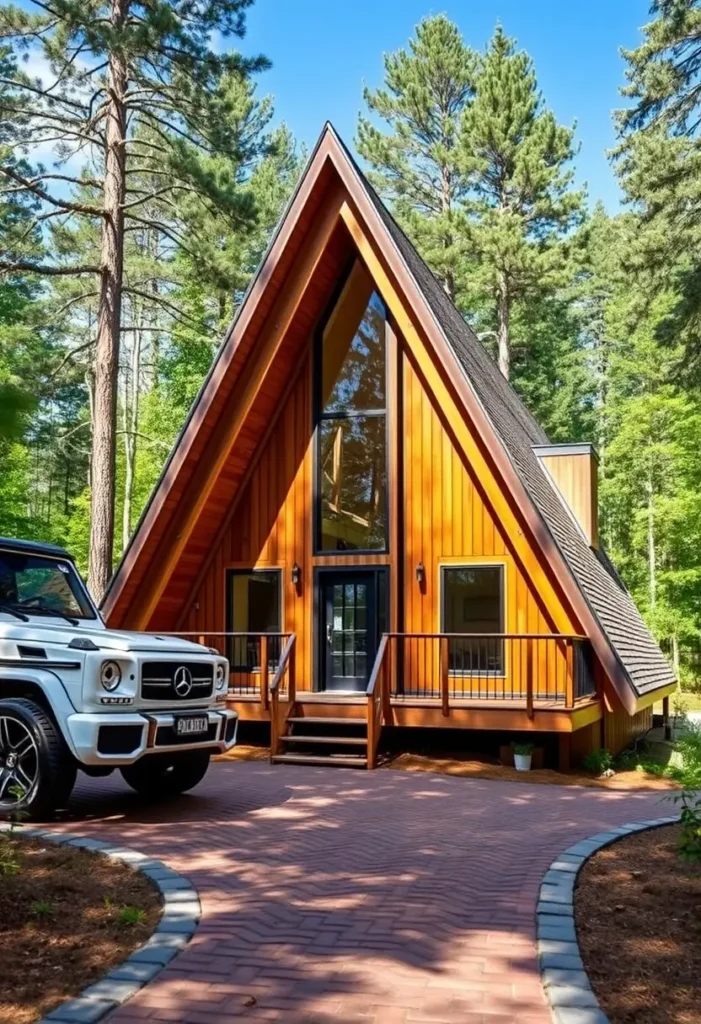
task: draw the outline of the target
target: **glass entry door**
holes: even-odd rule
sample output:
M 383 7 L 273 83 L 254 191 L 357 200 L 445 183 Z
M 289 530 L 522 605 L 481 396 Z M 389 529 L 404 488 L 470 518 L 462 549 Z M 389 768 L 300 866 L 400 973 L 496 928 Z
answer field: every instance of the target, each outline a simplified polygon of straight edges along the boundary
M 327 690 L 362 692 L 366 689 L 375 658 L 378 640 L 376 572 L 344 572 L 323 573 L 320 580 L 320 601 L 321 681 Z

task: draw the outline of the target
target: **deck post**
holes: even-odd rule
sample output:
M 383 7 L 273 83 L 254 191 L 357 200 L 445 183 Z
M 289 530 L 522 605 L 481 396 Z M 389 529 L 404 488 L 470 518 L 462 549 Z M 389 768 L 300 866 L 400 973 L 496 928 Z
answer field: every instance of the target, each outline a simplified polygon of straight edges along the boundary
M 296 644 L 293 644 L 290 653 L 288 664 L 288 696 L 290 704 L 294 703 L 296 699 Z
M 662 704 L 663 712 L 663 733 L 665 741 L 670 741 L 672 738 L 672 734 L 669 710 L 669 694 L 663 698 Z
M 262 707 L 267 710 L 269 706 L 269 639 L 267 635 L 263 634 L 260 638 L 260 702 Z
M 368 770 L 373 770 L 376 766 L 377 737 L 376 732 L 377 727 L 375 713 L 375 699 L 374 695 L 367 695 L 367 702 L 366 710 L 367 718 L 367 766 Z
M 528 718 L 532 720 L 534 716 L 533 699 L 534 684 L 533 679 L 534 670 L 533 659 L 533 640 L 527 638 L 526 645 L 526 709 Z
M 575 669 L 574 646 L 574 640 L 568 639 L 566 643 L 566 700 L 565 705 L 566 709 L 571 709 L 574 705 L 574 673 Z
M 450 712 L 449 701 L 449 641 L 447 637 L 442 637 L 439 642 L 440 644 L 440 668 L 442 713 L 444 717 L 449 717 Z

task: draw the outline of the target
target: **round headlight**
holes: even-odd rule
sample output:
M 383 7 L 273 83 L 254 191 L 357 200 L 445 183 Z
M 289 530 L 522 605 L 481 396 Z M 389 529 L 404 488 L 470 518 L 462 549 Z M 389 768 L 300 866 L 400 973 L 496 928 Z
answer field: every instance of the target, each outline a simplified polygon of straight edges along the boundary
M 102 664 L 100 676 L 100 681 L 103 688 L 109 692 L 114 691 L 118 686 L 121 680 L 121 670 L 118 664 L 113 661 L 107 661 Z
M 215 672 L 215 681 L 217 690 L 222 690 L 225 685 L 225 669 L 223 664 L 219 663 L 216 667 Z

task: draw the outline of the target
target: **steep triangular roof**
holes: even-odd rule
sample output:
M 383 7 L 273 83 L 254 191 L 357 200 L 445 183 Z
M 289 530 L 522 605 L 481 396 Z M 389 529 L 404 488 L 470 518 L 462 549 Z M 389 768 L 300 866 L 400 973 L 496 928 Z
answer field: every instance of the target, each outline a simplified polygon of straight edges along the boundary
M 207 438 L 206 414 L 221 393 L 225 382 L 266 291 L 273 289 L 276 271 L 294 246 L 294 232 L 312 204 L 314 194 L 331 165 L 402 288 L 408 304 L 439 356 L 493 460 L 504 483 L 514 497 L 540 549 L 548 561 L 629 713 L 635 710 L 637 698 L 675 681 L 672 671 L 642 619 L 629 594 L 603 550 L 596 552 L 587 544 L 538 462 L 532 446 L 548 443 L 545 434 L 451 302 L 420 256 L 386 209 L 331 126 L 327 125 L 215 362 L 105 598 L 108 614 L 114 607 L 131 574 L 142 562 L 147 539 L 166 510 L 168 494 L 185 450 Z

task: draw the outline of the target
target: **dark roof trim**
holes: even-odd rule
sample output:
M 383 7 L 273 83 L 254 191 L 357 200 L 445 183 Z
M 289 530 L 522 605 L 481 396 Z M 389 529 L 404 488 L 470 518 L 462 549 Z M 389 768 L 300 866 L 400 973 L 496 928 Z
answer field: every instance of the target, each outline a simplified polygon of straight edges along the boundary
M 588 442 L 581 442 L 579 443 L 568 443 L 554 444 L 532 445 L 532 450 L 539 458 L 555 456 L 569 456 L 590 455 L 594 457 L 598 463 L 599 457 L 597 452 L 592 443 Z

